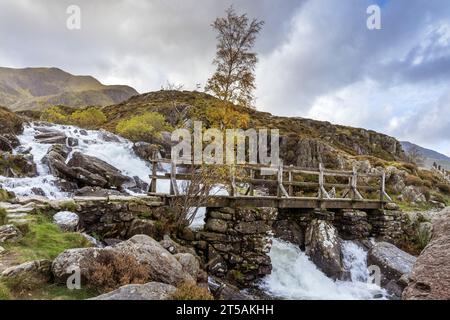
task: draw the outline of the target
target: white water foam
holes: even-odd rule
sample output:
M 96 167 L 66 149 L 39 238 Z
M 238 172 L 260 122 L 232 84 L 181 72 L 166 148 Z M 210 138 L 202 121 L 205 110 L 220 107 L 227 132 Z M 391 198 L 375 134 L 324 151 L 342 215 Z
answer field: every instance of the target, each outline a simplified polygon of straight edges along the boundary
M 344 263 L 350 264 L 350 269 L 352 281 L 334 281 L 321 272 L 308 257 L 298 246 L 278 239 L 273 239 L 273 244 L 270 253 L 273 269 L 271 274 L 264 278 L 260 286 L 266 293 L 279 298 L 305 300 L 311 299 L 354 300 L 365 300 L 377 298 L 385 295 L 384 290 L 374 284 L 367 283 L 365 273 L 361 270 L 366 269 L 366 253 L 354 243 L 346 242 L 343 245 Z
M 37 129 L 42 128 L 58 131 L 65 134 L 68 138 L 74 138 L 78 140 L 78 146 L 72 147 L 72 154 L 77 151 L 100 159 L 115 167 L 125 175 L 131 177 L 136 176 L 147 183 L 149 183 L 150 165 L 135 155 L 132 142 L 110 133 L 104 131 L 90 130 L 83 130 L 74 126 L 56 125 L 47 126 L 43 127 L 37 123 L 32 123 L 24 128 L 24 132 L 17 137 L 21 143 L 21 150 L 29 149 L 37 166 L 38 177 L 29 178 L 8 178 L 0 176 L 0 184 L 6 189 L 13 192 L 17 195 L 22 196 L 35 195 L 33 188 L 39 188 L 44 192 L 46 197 L 53 199 L 61 199 L 68 198 L 69 194 L 60 191 L 57 185 L 58 179 L 50 174 L 48 168 L 42 163 L 42 159 L 46 154 L 51 145 L 40 143 L 35 139 L 35 135 L 42 133 Z

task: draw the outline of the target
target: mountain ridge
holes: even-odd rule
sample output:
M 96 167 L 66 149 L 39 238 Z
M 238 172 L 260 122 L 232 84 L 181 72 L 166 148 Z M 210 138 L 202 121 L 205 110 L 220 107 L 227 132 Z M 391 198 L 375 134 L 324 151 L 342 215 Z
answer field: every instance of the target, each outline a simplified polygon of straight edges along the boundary
M 56 105 L 64 105 L 74 107 L 82 107 L 88 105 L 93 105 L 104 106 L 119 103 L 138 93 L 135 89 L 129 86 L 121 85 L 105 85 L 91 75 L 74 75 L 58 68 L 48 68 L 44 67 L 32 68 L 12 68 L 0 67 L 0 105 L 3 105 L 14 111 L 35 110 L 41 110 L 49 106 Z
M 411 149 L 416 148 L 421 155 L 425 158 L 425 164 L 427 167 L 431 167 L 434 163 L 436 163 L 442 166 L 448 170 L 450 170 L 450 158 L 446 155 L 431 149 L 425 148 L 421 146 L 408 141 L 400 141 L 405 152 L 409 152 Z

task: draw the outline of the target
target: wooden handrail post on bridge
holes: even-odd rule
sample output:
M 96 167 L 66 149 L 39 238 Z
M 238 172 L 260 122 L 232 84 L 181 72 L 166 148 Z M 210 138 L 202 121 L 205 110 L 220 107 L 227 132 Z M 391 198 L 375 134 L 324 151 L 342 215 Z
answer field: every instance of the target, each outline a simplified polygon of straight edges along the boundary
M 324 171 L 323 164 L 321 163 L 319 163 L 319 190 L 318 194 L 320 199 L 321 199 L 325 198 L 330 199 L 330 197 L 324 186 L 325 180 L 324 175 Z
M 154 157 L 151 159 L 152 165 L 152 174 L 150 186 L 150 193 L 156 193 L 157 180 L 156 176 L 157 174 L 157 162 Z
M 171 161 L 170 181 L 170 195 L 173 195 L 178 196 L 179 194 L 178 186 L 176 180 L 176 165 L 175 161 Z

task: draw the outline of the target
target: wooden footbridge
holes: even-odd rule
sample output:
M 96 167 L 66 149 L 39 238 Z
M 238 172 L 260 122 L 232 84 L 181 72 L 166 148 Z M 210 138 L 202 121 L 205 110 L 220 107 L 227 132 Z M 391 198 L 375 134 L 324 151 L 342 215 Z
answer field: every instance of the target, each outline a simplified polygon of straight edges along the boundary
M 352 171 L 326 169 L 321 163 L 318 168 L 306 168 L 280 165 L 276 167 L 253 164 L 238 165 L 228 166 L 229 173 L 226 180 L 219 183 L 228 191 L 228 195 L 211 195 L 204 198 L 199 206 L 210 207 L 262 207 L 312 209 L 357 209 L 361 210 L 382 209 L 386 203 L 392 201 L 385 189 L 385 173 L 359 173 L 354 167 Z M 177 182 L 184 181 L 191 181 L 196 174 L 200 174 L 199 168 L 190 172 L 185 169 L 191 166 L 179 164 L 168 159 L 151 159 L 152 167 L 150 194 L 160 196 L 167 201 L 177 197 L 187 197 Z M 170 180 L 170 192 L 165 194 L 157 192 L 157 180 Z M 165 166 L 166 170 L 160 170 Z M 266 190 L 262 194 L 261 189 Z

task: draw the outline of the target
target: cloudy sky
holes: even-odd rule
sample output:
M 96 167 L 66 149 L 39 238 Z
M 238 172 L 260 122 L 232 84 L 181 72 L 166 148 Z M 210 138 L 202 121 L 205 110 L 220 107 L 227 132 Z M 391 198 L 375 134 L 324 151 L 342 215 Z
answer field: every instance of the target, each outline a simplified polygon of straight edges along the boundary
M 198 83 L 203 87 L 214 68 L 211 64 L 215 51 L 215 35 L 209 24 L 231 4 L 240 13 L 247 13 L 266 22 L 255 47 L 260 59 L 257 70 L 257 109 L 281 115 L 306 117 L 372 129 L 423 145 L 450 155 L 450 6 L 447 0 L 224 0 L 0 0 L 0 66 L 11 67 L 52 66 L 61 68 L 71 73 L 93 75 L 105 84 L 129 84 L 141 92 L 156 90 L 168 82 L 183 84 L 186 89 L 195 89 Z M 66 28 L 67 6 L 75 4 L 81 8 L 81 30 L 70 30 Z M 381 30 L 367 30 L 367 6 L 377 3 L 381 8 Z

